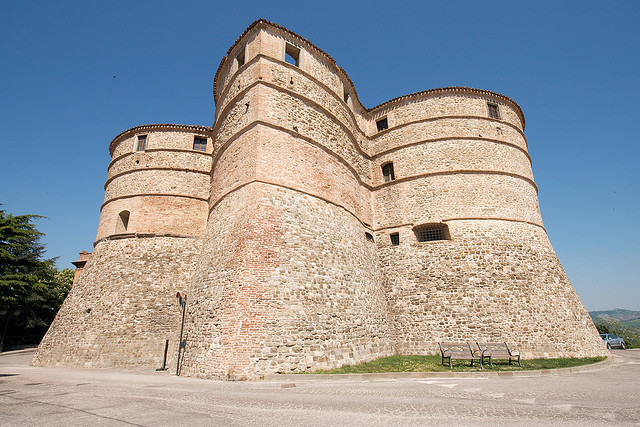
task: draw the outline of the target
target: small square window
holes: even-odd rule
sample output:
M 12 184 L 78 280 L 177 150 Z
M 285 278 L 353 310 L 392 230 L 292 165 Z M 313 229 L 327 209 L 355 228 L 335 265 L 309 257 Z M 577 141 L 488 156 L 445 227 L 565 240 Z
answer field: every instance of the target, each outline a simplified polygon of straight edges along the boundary
M 394 168 L 392 162 L 390 162 L 382 166 L 382 171 L 384 179 L 385 182 L 389 182 L 395 180 Z
M 386 117 L 376 121 L 376 124 L 378 132 L 388 129 L 388 122 Z
M 194 139 L 193 146 L 193 150 L 204 151 L 206 151 L 207 145 L 207 139 L 203 137 L 199 137 L 195 136 Z
M 289 43 L 286 43 L 285 50 L 285 62 L 297 66 L 299 66 L 300 53 L 300 48 L 297 47 Z
M 391 244 L 394 246 L 398 246 L 400 242 L 399 233 L 391 233 L 390 236 Z
M 137 146 L 136 151 L 145 151 L 146 149 L 147 135 L 139 135 L 137 138 Z
M 489 117 L 496 119 L 499 119 L 499 116 L 498 105 L 494 104 L 488 103 L 488 109 Z

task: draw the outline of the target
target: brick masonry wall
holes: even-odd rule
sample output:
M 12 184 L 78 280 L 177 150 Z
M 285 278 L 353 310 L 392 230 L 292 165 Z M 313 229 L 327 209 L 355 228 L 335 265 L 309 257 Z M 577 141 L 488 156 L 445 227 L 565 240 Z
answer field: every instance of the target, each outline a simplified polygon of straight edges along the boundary
M 105 185 L 105 200 L 102 207 L 100 221 L 96 238 L 98 240 L 124 231 L 118 229 L 119 213 L 123 211 L 130 211 L 129 223 L 125 233 L 143 233 L 174 234 L 194 236 L 202 236 L 205 228 L 208 214 L 208 206 L 213 145 L 210 135 L 200 132 L 187 132 L 177 127 L 172 130 L 171 125 L 165 125 L 156 129 L 144 127 L 125 134 L 111 143 L 113 159 L 109 165 L 107 181 Z M 194 136 L 207 137 L 207 151 L 193 150 Z M 147 142 L 145 151 L 137 151 L 137 143 L 139 135 L 146 135 Z
M 341 208 L 300 192 L 262 183 L 253 183 L 227 195 L 213 210 L 209 221 L 202 259 L 189 293 L 191 300 L 187 317 L 187 340 L 183 371 L 187 375 L 233 379 L 256 379 L 267 373 L 307 371 L 363 361 L 392 354 L 391 335 L 375 244 L 366 240 L 361 222 Z

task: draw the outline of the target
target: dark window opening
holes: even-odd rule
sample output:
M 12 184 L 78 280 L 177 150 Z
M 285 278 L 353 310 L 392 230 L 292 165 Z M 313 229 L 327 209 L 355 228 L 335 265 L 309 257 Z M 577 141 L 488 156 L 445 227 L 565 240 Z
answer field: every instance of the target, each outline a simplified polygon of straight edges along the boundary
M 237 65 L 238 68 L 242 67 L 245 63 L 245 54 L 244 47 L 243 47 L 236 57 Z
M 418 242 L 436 241 L 445 240 L 450 240 L 450 236 L 447 224 L 430 224 L 417 227 L 414 231 L 416 235 Z
M 392 162 L 391 162 L 382 166 L 382 171 L 384 179 L 385 182 L 389 182 L 395 180 L 394 168 Z
M 286 43 L 285 52 L 285 62 L 297 66 L 299 66 L 300 53 L 300 49 L 298 47 L 291 45 L 293 44 Z
M 147 135 L 140 135 L 139 137 L 138 135 L 137 146 L 136 151 L 145 151 L 146 149 Z
M 374 242 L 374 238 L 372 234 L 368 232 L 365 232 L 365 236 L 368 241 Z
M 193 150 L 204 151 L 206 151 L 207 145 L 207 139 L 202 137 L 197 137 L 197 135 L 194 139 L 193 146 Z
M 126 210 L 119 213 L 117 226 L 116 227 L 116 233 L 123 233 L 127 231 L 129 222 L 130 212 Z
M 498 119 L 499 118 L 498 105 L 489 103 L 488 106 L 489 117 L 496 119 Z
M 398 246 L 400 243 L 399 233 L 391 233 L 390 236 L 391 244 L 394 246 Z
M 346 87 L 343 87 L 343 99 L 345 103 L 348 103 L 348 101 L 350 97 L 350 95 Z
M 386 117 L 376 121 L 376 124 L 378 132 L 388 129 L 388 122 Z

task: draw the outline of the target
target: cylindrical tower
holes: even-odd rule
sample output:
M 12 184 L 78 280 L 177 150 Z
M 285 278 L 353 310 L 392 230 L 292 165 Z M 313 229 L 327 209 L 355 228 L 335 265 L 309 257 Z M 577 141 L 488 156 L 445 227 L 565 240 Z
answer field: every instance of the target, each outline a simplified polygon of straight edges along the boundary
M 344 91 L 339 70 L 327 55 L 300 37 L 280 27 L 260 21 L 249 28 L 224 57 L 215 79 L 216 115 L 209 222 L 200 265 L 190 290 L 183 372 L 191 375 L 234 378 L 256 378 L 267 373 L 304 371 L 360 362 L 393 353 L 386 305 L 375 244 L 371 241 L 370 176 L 369 160 L 357 142 L 364 138 Z
M 432 353 L 440 341 L 506 341 L 513 343 L 529 357 L 591 356 L 605 353 L 600 339 L 584 307 L 568 280 L 547 237 L 541 218 L 524 129 L 524 118 L 518 104 L 497 93 L 467 88 L 443 88 L 398 98 L 373 109 L 370 123 L 372 155 L 375 185 L 374 194 L 375 225 L 389 298 L 397 333 L 397 349 L 403 353 Z
M 45 365 L 108 366 L 161 366 L 166 338 L 171 340 L 172 349 L 177 347 L 176 332 L 180 316 L 175 294 L 187 288 L 197 260 L 206 223 L 210 185 L 209 176 L 211 165 L 211 128 L 198 126 L 166 125 L 141 125 L 121 133 L 110 144 L 111 161 L 108 174 L 95 247 L 92 255 L 40 346 L 32 363 Z M 169 356 L 175 358 L 176 351 L 171 351 Z

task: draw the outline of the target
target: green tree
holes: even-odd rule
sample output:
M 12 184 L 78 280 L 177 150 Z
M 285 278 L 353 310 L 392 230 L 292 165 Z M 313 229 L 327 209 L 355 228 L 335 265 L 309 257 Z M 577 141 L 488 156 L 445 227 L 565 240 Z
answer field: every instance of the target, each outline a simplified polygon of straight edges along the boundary
M 4 319 L 0 344 L 1 352 L 8 330 L 15 334 L 39 334 L 44 332 L 53 318 L 70 287 L 69 278 L 73 273 L 69 268 L 58 272 L 54 265 L 54 259 L 43 259 L 45 249 L 40 240 L 43 234 L 35 228 L 33 220 L 41 217 L 37 215 L 25 215 L 15 216 L 0 209 L 0 314 Z

